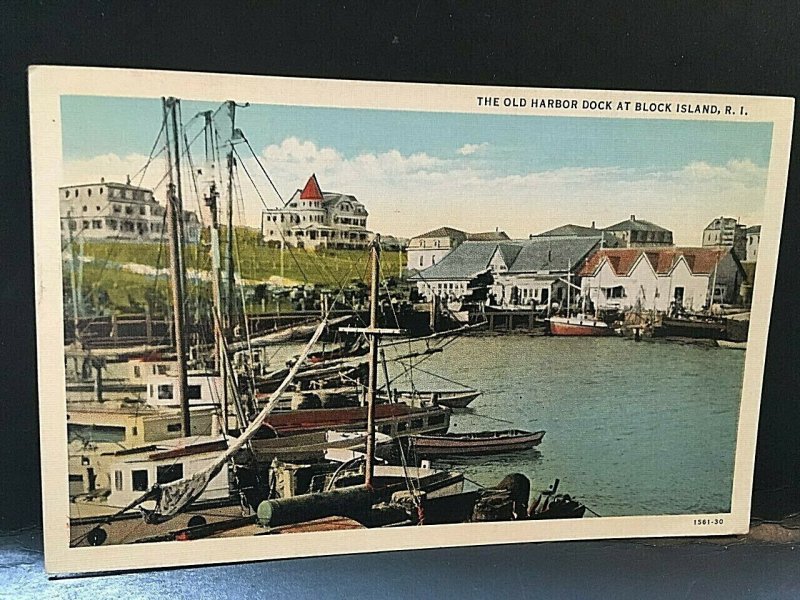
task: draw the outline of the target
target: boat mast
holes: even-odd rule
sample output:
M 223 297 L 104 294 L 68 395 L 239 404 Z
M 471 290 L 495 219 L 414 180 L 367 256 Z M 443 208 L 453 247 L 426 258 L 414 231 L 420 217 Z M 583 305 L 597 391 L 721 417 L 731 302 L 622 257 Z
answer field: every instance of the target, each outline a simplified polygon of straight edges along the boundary
M 371 263 L 370 286 L 370 322 L 368 328 L 341 327 L 338 331 L 346 333 L 362 333 L 366 335 L 369 341 L 368 383 L 367 392 L 367 432 L 365 485 L 369 488 L 373 486 L 375 454 L 375 402 L 377 395 L 379 340 L 381 335 L 396 335 L 406 333 L 400 329 L 382 329 L 378 327 L 378 301 L 380 277 L 380 235 L 376 234 L 370 246 Z
M 72 230 L 72 219 L 71 210 L 67 212 L 67 221 L 68 237 L 70 253 L 70 280 L 73 309 L 73 325 L 74 341 L 77 347 L 79 344 L 79 327 L 80 323 L 79 304 L 79 293 L 76 274 L 77 268 L 76 264 L 77 260 L 75 252 L 73 235 Z
M 571 285 L 572 287 L 571 278 L 571 261 L 568 262 L 567 285 L 567 318 L 571 317 Z
M 226 329 L 232 332 L 233 326 L 235 305 L 234 300 L 234 284 L 233 237 L 233 207 L 234 203 L 233 190 L 234 152 L 233 142 L 235 131 L 235 120 L 236 102 L 228 100 L 227 102 L 231 123 L 231 132 L 229 142 L 229 151 L 227 157 L 227 166 L 228 172 L 227 191 L 226 240 Z
M 177 118 L 178 98 L 162 98 L 165 125 L 170 119 L 172 124 L 175 159 L 173 163 L 169 137 L 169 127 L 164 128 L 167 133 L 167 156 L 169 163 L 166 217 L 169 235 L 170 277 L 173 305 L 173 312 L 175 335 L 175 345 L 177 357 L 177 384 L 174 388 L 175 397 L 181 408 L 181 422 L 184 436 L 191 436 L 190 419 L 187 390 L 186 342 L 184 304 L 184 286 L 182 224 L 182 208 L 180 182 L 179 144 Z M 174 177 L 174 169 L 179 173 Z
M 367 393 L 367 431 L 365 484 L 368 488 L 372 487 L 374 472 L 375 434 L 375 403 L 377 387 L 378 347 L 378 335 L 375 331 L 378 326 L 378 305 L 380 266 L 380 236 L 376 235 L 371 245 L 371 270 L 370 293 L 370 328 L 374 331 L 368 335 L 369 346 L 368 388 Z
M 220 374 L 223 384 L 221 409 L 222 415 L 222 432 L 227 435 L 228 431 L 228 405 L 227 362 L 222 355 L 225 351 L 222 327 L 222 297 L 220 277 L 221 273 L 221 263 L 219 243 L 219 208 L 218 204 L 219 194 L 216 185 L 216 164 L 215 139 L 212 115 L 212 111 L 204 111 L 203 115 L 205 120 L 206 162 L 206 168 L 210 175 L 209 187 L 205 202 L 209 209 L 211 218 L 210 237 L 210 248 L 212 268 L 213 322 L 215 349 L 214 353 L 215 371 Z

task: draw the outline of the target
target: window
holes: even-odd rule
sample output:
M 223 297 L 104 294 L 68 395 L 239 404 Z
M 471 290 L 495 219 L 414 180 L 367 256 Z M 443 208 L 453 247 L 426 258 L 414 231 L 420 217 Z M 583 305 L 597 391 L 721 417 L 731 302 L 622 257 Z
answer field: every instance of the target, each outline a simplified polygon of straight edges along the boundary
M 104 192 L 103 188 L 101 186 L 99 189 L 99 193 L 101 196 Z
M 626 296 L 624 286 L 617 286 L 612 288 L 606 288 L 605 292 L 607 299 L 618 298 L 622 298 Z
M 423 265 L 424 256 L 420 256 L 419 262 L 419 266 L 422 267 Z
M 158 386 L 158 399 L 166 399 L 168 400 L 173 398 L 173 388 L 172 384 L 163 384 Z
M 132 476 L 132 481 L 133 491 L 147 491 L 149 486 L 148 485 L 148 470 L 134 470 L 131 472 Z
M 171 465 L 157 466 L 156 473 L 156 480 L 158 484 L 166 484 L 183 478 L 183 467 L 182 463 L 177 463 Z
M 399 432 L 406 431 L 408 427 L 408 423 L 404 422 L 398 422 L 397 427 L 397 431 Z
M 116 470 L 114 474 L 115 488 L 117 491 L 121 491 L 123 486 L 123 478 L 122 471 L 118 470 Z
M 188 385 L 187 388 L 187 399 L 192 400 L 198 400 L 202 398 L 201 391 L 201 385 Z
M 100 220 L 93 220 L 92 223 L 92 228 L 95 229 L 102 229 L 102 221 Z
M 141 377 L 141 369 L 139 365 L 135 365 L 133 368 L 134 377 L 139 378 Z
M 74 194 L 77 198 L 79 195 L 79 190 L 77 189 L 75 189 Z
M 88 208 L 86 205 L 83 205 L 82 210 L 83 212 L 87 212 Z
M 113 212 L 116 213 L 120 213 L 121 211 L 121 206 L 117 204 L 114 204 L 113 207 Z
M 89 229 L 90 225 L 90 222 L 88 221 L 83 221 L 82 224 L 82 228 L 85 229 Z
M 413 419 L 411 422 L 411 428 L 413 429 L 417 429 L 422 428 L 423 424 L 423 420 L 421 419 Z
M 431 417 L 429 420 L 429 426 L 439 425 L 444 424 L 445 420 L 445 415 L 438 415 Z
M 146 215 L 146 207 L 142 206 L 139 211 L 140 213 L 140 215 Z
M 92 191 L 91 188 L 87 190 L 88 197 L 92 195 Z
M 96 205 L 96 210 L 98 213 L 101 209 L 102 208 L 98 205 Z
M 70 483 L 83 483 L 83 476 L 80 474 L 69 474 L 68 478 Z
M 167 431 L 170 432 L 180 432 L 182 428 L 182 427 L 180 423 L 176 423 L 174 424 L 168 424 L 167 427 Z
M 65 192 L 65 198 L 69 198 L 70 196 L 70 192 L 71 191 L 67 190 Z

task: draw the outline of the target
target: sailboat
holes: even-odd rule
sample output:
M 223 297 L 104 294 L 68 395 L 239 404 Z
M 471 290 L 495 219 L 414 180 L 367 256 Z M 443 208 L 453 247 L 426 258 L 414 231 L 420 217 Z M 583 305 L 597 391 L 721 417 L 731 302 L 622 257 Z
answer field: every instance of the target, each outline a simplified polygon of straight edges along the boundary
M 573 288 L 580 290 L 578 286 L 572 283 L 571 266 L 568 270 L 568 279 L 563 281 L 567 286 L 567 316 L 552 316 L 548 318 L 549 334 L 555 336 L 608 336 L 616 334 L 614 328 L 599 317 L 596 311 L 594 315 L 585 314 L 585 306 L 583 311 L 572 316 L 571 311 L 570 293 Z M 585 296 L 583 301 L 585 305 Z

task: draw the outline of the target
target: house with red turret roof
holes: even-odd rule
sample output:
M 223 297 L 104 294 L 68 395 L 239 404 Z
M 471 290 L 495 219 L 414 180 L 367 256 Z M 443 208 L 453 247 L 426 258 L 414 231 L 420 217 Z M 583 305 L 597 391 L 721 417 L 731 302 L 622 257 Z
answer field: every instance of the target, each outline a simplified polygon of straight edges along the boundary
M 302 189 L 298 189 L 282 208 L 263 210 L 261 230 L 263 239 L 268 245 L 315 249 L 320 248 L 360 249 L 366 247 L 372 238 L 372 233 L 366 229 L 368 213 L 364 205 L 351 195 L 322 190 L 315 175 L 313 173 Z
M 598 309 L 635 309 L 668 312 L 675 306 L 689 310 L 699 310 L 708 306 L 713 293 L 713 303 L 732 304 L 739 302 L 741 284 L 745 281 L 745 271 L 730 247 L 663 247 L 659 248 L 601 248 L 589 258 L 579 272 L 582 294 Z

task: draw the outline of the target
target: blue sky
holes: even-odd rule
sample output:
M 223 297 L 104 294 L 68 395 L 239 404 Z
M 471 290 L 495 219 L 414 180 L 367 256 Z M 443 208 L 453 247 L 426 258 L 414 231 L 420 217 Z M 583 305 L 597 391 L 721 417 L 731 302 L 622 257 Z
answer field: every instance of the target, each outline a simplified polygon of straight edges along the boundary
M 301 186 L 312 172 L 316 172 L 323 188 L 356 194 L 371 212 L 370 228 L 400 235 L 412 235 L 444 223 L 472 230 L 501 228 L 518 237 L 566 222 L 609 224 L 633 214 L 675 229 L 677 237 L 691 243 L 705 224 L 691 223 L 723 214 L 753 221 L 760 217 L 771 142 L 771 123 L 617 119 L 411 112 L 265 105 L 254 105 L 237 110 L 237 124 L 245 133 L 284 195 Z M 66 183 L 80 183 L 73 178 L 121 178 L 120 169 L 136 173 L 152 147 L 161 122 L 161 99 L 82 97 L 62 97 L 62 128 Z M 201 110 L 215 109 L 219 104 L 182 101 L 184 123 Z M 244 191 L 249 223 L 257 226 L 259 206 L 252 195 Z M 222 129 L 229 126 L 221 111 L 217 121 Z M 401 218 L 414 215 L 413 223 Z M 198 143 L 196 157 L 203 153 Z

